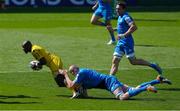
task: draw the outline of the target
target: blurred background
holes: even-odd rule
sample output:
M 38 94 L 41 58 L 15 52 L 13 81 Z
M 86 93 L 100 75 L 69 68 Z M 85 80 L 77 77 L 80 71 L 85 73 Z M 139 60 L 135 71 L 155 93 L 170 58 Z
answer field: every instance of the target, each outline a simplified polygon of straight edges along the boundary
M 96 0 L 0 0 L 0 8 L 1 6 L 0 12 L 90 12 L 91 10 L 92 4 L 93 6 Z M 180 0 L 113 0 L 112 5 L 113 8 L 118 1 L 125 1 L 128 5 L 128 10 L 131 11 L 172 11 L 179 11 L 180 9 Z

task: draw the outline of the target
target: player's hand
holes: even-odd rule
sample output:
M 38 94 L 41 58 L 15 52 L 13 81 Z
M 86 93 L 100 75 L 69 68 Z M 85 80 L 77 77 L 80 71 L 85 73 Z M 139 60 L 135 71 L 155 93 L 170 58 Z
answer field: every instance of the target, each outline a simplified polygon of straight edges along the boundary
M 125 38 L 125 34 L 118 34 L 118 40 L 123 39 L 121 38 Z
M 38 70 L 42 69 L 42 66 L 39 62 L 39 61 L 34 60 L 30 62 L 30 67 L 34 70 Z
M 62 75 L 66 75 L 67 74 L 67 70 L 59 70 L 59 73 Z

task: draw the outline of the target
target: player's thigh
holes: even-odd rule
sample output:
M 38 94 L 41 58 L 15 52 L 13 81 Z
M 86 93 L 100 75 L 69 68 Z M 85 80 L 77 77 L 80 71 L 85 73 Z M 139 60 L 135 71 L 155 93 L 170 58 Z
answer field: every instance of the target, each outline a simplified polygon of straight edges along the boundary
M 123 84 L 119 81 L 118 80 L 115 76 L 109 76 L 111 77 L 107 79 L 106 83 L 107 89 L 109 89 L 112 93 L 116 93 L 117 88 L 118 89 L 122 89 L 120 88 L 123 87 Z
M 95 23 L 96 22 L 101 18 L 103 17 L 93 14 L 91 18 L 91 23 Z
M 134 53 L 133 55 L 128 57 L 129 62 L 132 64 L 136 61 L 136 57 Z
M 110 10 L 104 10 L 102 14 L 103 18 L 104 19 L 106 24 L 109 25 L 111 25 L 112 14 Z
M 114 50 L 113 56 L 116 58 L 121 59 L 123 56 L 125 52 L 124 51 L 123 47 L 118 45 L 117 45 Z
M 100 8 L 96 9 L 96 10 L 93 14 L 91 18 L 91 22 L 93 22 L 94 20 L 94 22 L 99 20 L 99 19 L 103 17 L 102 13 L 102 9 Z
M 124 51 L 126 55 L 126 59 L 127 57 L 130 61 L 130 59 L 134 59 L 135 57 L 134 46 L 128 45 L 127 44 L 124 48 Z

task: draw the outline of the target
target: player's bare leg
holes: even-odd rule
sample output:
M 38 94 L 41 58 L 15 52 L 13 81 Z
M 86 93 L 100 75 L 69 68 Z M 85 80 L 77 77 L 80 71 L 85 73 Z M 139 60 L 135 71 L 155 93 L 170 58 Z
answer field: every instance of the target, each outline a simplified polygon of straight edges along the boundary
M 157 64 L 153 63 L 151 63 L 143 59 L 138 59 L 135 57 L 131 57 L 133 58 L 128 58 L 131 64 L 134 65 L 141 65 L 148 66 L 152 68 L 157 71 L 160 75 L 162 75 L 162 71 L 161 67 Z
M 92 23 L 90 24 L 101 26 L 106 26 L 106 28 L 108 31 L 110 35 L 111 39 L 107 44 L 110 45 L 110 44 L 114 44 L 115 42 L 114 31 L 111 25 L 110 20 L 107 20 L 105 23 L 100 21 L 101 17 L 99 16 L 97 16 L 93 14 L 90 22 Z
M 110 20 L 106 21 L 107 26 L 106 27 L 106 29 L 107 29 L 109 33 L 111 38 L 109 42 L 107 43 L 108 45 L 115 44 L 115 40 L 116 41 L 114 34 L 114 31 L 111 24 Z
M 90 23 L 94 25 L 102 26 L 106 26 L 106 24 L 100 21 L 101 20 L 98 20 L 102 18 L 99 16 L 97 16 L 93 14 L 91 18 L 91 19 Z
M 110 75 L 115 75 L 118 70 L 119 64 L 119 63 L 121 59 L 114 56 L 112 62 L 111 70 L 110 71 Z

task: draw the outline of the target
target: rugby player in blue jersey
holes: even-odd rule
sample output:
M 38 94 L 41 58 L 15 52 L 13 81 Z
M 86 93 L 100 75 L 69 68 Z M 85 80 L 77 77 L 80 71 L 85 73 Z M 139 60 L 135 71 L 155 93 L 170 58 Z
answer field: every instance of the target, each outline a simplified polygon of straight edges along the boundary
M 116 77 L 112 75 L 103 74 L 91 69 L 83 68 L 79 68 L 79 67 L 75 65 L 71 65 L 69 68 L 69 72 L 76 77 L 75 78 L 72 82 L 67 73 L 68 72 L 64 70 L 61 74 L 63 74 L 66 80 L 66 84 L 67 88 L 78 90 L 81 90 L 78 88 L 83 87 L 84 89 L 87 97 L 87 94 L 86 89 L 96 88 L 105 89 L 114 94 L 117 99 L 121 100 L 125 100 L 140 93 L 144 91 L 150 91 L 156 93 L 157 91 L 155 87 L 151 85 L 153 85 L 163 83 L 169 84 L 171 83 L 167 80 L 162 79 L 159 75 L 156 79 L 149 82 L 142 83 L 142 84 L 136 87 L 131 87 L 122 83 L 119 81 L 118 81 Z M 73 96 L 74 98 L 78 97 L 78 93 L 77 93 Z
M 111 0 L 97 0 L 96 4 L 94 5 L 92 9 L 95 10 L 95 11 L 92 16 L 91 20 L 91 24 L 101 26 L 105 26 L 107 29 L 110 35 L 111 39 L 107 44 L 108 44 L 108 45 L 116 43 L 115 42 L 114 31 L 111 24 L 112 15 Z M 100 21 L 101 18 L 105 19 L 104 20 L 104 22 Z
M 134 50 L 134 42 L 133 38 L 132 33 L 137 30 L 137 27 L 134 21 L 131 16 L 127 13 L 125 9 L 126 9 L 126 4 L 124 3 L 120 3 L 116 5 L 116 11 L 118 15 L 117 30 L 116 28 L 118 35 L 118 41 L 116 47 L 115 46 L 113 57 L 112 64 L 110 72 L 111 75 L 115 75 L 118 70 L 120 60 L 125 54 L 126 56 L 129 60 L 129 62 L 133 65 L 139 65 L 148 66 L 154 69 L 158 72 L 159 75 L 162 75 L 162 71 L 161 67 L 154 63 L 149 62 L 143 59 L 140 59 L 136 58 Z

